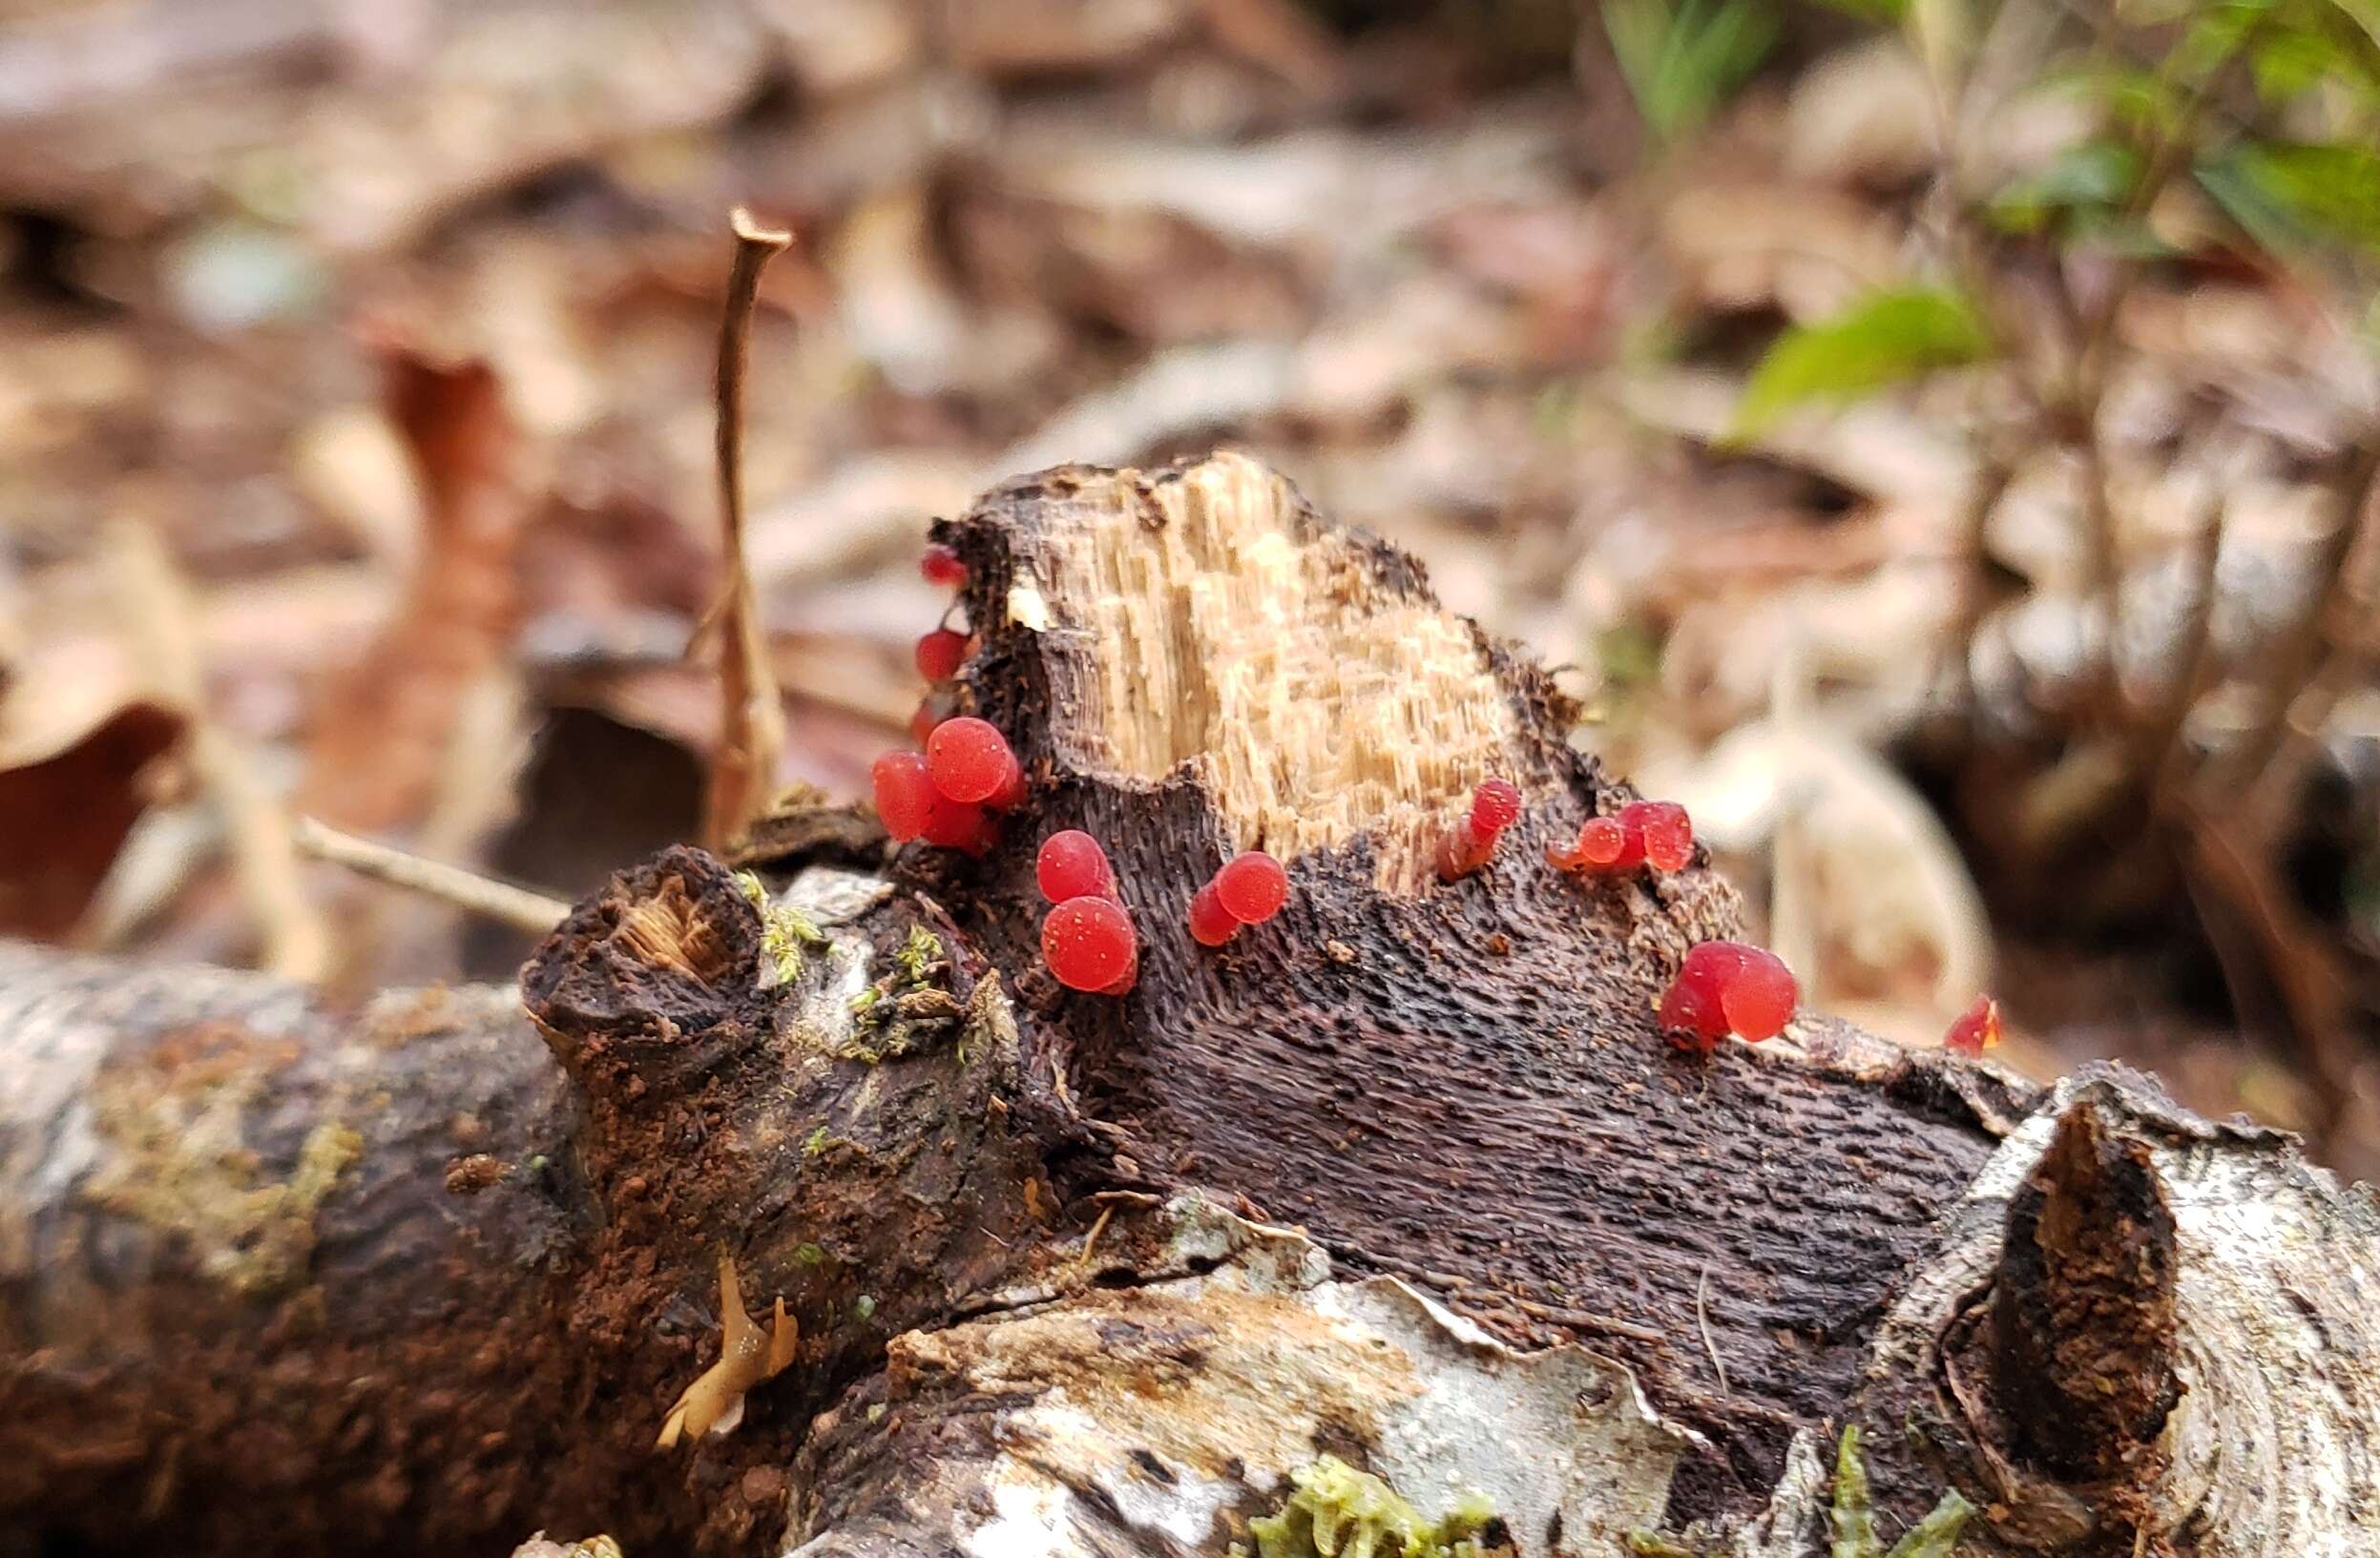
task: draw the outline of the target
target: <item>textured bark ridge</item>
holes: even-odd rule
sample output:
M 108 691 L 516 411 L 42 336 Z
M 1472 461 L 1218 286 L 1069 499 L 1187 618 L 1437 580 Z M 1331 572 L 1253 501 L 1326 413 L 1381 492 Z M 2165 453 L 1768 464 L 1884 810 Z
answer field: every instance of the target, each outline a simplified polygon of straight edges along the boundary
M 1984 1067 L 1903 1053 L 1816 1015 L 1770 1044 L 1682 1056 L 1656 1034 L 1651 1001 L 1688 945 L 1737 927 L 1733 894 L 1705 870 L 1594 885 L 1551 871 L 1542 849 L 1630 794 L 1568 744 L 1575 713 L 1540 671 L 1438 608 L 1409 559 L 1322 522 L 1271 472 L 1229 455 L 1149 473 L 1069 467 L 1013 482 L 937 531 L 967 560 L 973 655 L 959 698 L 1010 734 L 1033 783 L 989 855 L 887 848 L 850 812 L 797 808 L 733 853 L 757 878 L 683 848 L 623 870 L 553 934 L 523 974 L 526 1021 L 493 992 L 398 1001 L 344 1023 L 262 982 L 4 955 L 0 1044 L 27 1085 L 0 1108 L 0 1525 L 97 1552 L 153 1544 L 266 1552 L 417 1550 L 609 1533 L 636 1553 L 1221 1554 L 1318 1468 L 1523 1556 L 1612 1554 L 1641 1529 L 1746 1558 L 1814 1552 L 1837 1430 L 1861 1422 L 1885 1511 L 1908 1519 L 1952 1485 L 1980 1506 L 1973 1550 L 2345 1554 L 2380 1552 L 2377 1215 L 2267 1134 L 2192 1120 L 2122 1075 L 2035 1093 Z M 1123 999 L 1065 992 L 1038 965 L 1034 845 L 1068 825 L 1105 841 L 1142 940 L 1139 984 Z M 745 1369 L 705 1437 L 656 1450 L 672 1402 L 719 1357 L 722 1255 L 760 1327 L 781 1298 L 800 1337 L 783 1372 Z M 1188 897 L 1231 851 L 1262 844 L 1290 864 L 1289 908 L 1214 951 L 1187 936 Z M 1489 774 L 1519 784 L 1529 810 L 1483 872 L 1438 883 L 1430 849 Z

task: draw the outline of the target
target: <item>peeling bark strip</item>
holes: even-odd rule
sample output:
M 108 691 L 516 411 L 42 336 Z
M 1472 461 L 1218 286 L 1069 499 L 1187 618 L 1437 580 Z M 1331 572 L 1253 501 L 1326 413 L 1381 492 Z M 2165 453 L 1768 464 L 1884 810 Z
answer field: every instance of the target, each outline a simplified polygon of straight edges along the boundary
M 938 533 L 966 556 L 975 653 L 962 696 L 1016 746 L 1032 791 L 983 859 L 882 843 L 849 812 L 772 819 L 739 852 L 765 883 L 683 847 L 624 869 L 553 932 L 511 992 L 398 998 L 345 1020 L 266 980 L 0 953 L 0 1546 L 270 1554 L 491 1549 L 534 1528 L 663 1552 L 1015 1558 L 1218 1554 L 1305 1487 L 1350 1486 L 1538 1558 L 1604 1558 L 1639 1530 L 1736 1558 L 1807 1558 L 1825 1510 L 1825 1445 L 1859 1423 L 1886 1531 L 1954 1487 L 1985 1510 L 1963 1540 L 1977 1551 L 2189 1550 L 2203 1558 L 2361 1558 L 2380 1551 L 2380 1208 L 2306 1167 L 2285 1138 L 2195 1120 L 2120 1073 L 2063 1084 L 2046 1105 L 1988 1068 L 1900 1052 L 1814 1014 L 1768 1045 L 1681 1056 L 1655 1033 L 1651 1002 L 1689 945 L 1737 928 L 1734 895 L 1704 869 L 1588 884 L 1548 870 L 1541 850 L 1630 795 L 1567 745 L 1573 711 L 1541 673 L 1438 607 L 1409 558 L 1325 524 L 1261 467 L 1226 456 L 1146 474 L 1067 467 L 1006 485 Z M 1068 994 L 1038 964 L 1034 847 L 1070 825 L 1104 843 L 1144 948 L 1131 996 Z M 1289 907 L 1215 950 L 1193 945 L 1183 910 L 1228 853 L 1259 844 L 1287 861 Z M 1440 884 L 1430 846 L 1489 775 L 1518 784 L 1529 807 L 1484 870 Z M 683 1442 L 653 1448 L 679 1401 Z

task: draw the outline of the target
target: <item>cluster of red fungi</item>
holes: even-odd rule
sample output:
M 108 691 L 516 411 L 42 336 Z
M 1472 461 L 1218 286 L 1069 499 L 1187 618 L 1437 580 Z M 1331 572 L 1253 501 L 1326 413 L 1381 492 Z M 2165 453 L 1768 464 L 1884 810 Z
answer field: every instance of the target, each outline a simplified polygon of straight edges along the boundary
M 877 759 L 872 774 L 877 810 L 890 838 L 982 854 L 998 842 L 996 816 L 1020 804 L 1027 795 L 1022 766 L 1002 733 L 981 717 L 941 715 L 946 702 L 938 693 L 922 705 L 912 726 L 922 751 L 894 752 Z M 1046 837 L 1036 856 L 1036 885 L 1052 905 L 1041 925 L 1042 958 L 1055 979 L 1071 989 L 1111 995 L 1128 993 L 1138 978 L 1138 938 L 1102 845 L 1087 832 L 1070 828 Z M 1782 960 L 1764 948 L 1716 940 L 1692 946 L 1658 1004 L 1659 1028 L 1681 1049 L 1710 1051 L 1731 1033 L 1754 1044 L 1779 1035 L 1792 1019 L 1798 998 L 1797 981 Z M 1587 877 L 1617 878 L 1642 868 L 1676 873 L 1693 861 L 1694 835 L 1687 810 L 1675 802 L 1639 800 L 1584 821 L 1574 844 L 1547 848 L 1546 860 L 1561 871 Z M 1187 928 L 1200 945 L 1215 948 L 1282 911 L 1290 886 L 1283 862 L 1261 850 L 1229 859 L 1190 899 Z M 1522 795 L 1508 779 L 1489 779 L 1475 787 L 1467 815 L 1440 841 L 1436 864 L 1449 882 L 1481 870 L 1523 811 Z M 918 671 L 937 688 L 955 675 L 972 647 L 968 635 L 945 625 L 921 637 L 914 652 Z M 1982 995 L 1951 1028 L 1943 1042 L 1953 1050 L 1974 1055 L 2000 1041 L 1997 1002 Z M 929 547 L 920 567 L 929 581 L 955 587 L 966 580 L 966 565 L 950 548 Z

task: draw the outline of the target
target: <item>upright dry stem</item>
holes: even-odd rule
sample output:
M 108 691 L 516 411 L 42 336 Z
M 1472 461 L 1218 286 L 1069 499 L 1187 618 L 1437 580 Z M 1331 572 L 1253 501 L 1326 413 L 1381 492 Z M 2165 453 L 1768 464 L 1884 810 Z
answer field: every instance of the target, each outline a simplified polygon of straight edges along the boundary
M 714 849 L 725 846 L 764 811 L 784 738 L 783 716 L 758 613 L 756 594 L 746 555 L 741 444 L 749 328 L 761 272 L 770 259 L 792 243 L 791 233 L 759 227 L 748 212 L 739 208 L 730 215 L 736 248 L 720 333 L 718 364 L 716 448 L 724 536 L 724 583 L 714 619 L 720 628 L 722 729 L 710 778 L 703 837 Z

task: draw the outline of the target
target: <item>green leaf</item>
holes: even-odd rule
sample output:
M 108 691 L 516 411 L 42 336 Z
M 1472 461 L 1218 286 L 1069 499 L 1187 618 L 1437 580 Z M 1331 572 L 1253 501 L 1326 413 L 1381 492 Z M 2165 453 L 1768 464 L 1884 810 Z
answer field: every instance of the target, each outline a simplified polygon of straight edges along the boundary
M 2275 10 L 2279 0 L 2227 0 L 2203 8 L 2174 48 L 2173 64 L 2177 77 L 2196 81 L 2220 69 L 2249 37 L 2268 26 L 2267 16 Z
M 2272 249 L 2285 250 L 2322 240 L 2342 243 L 2366 255 L 2380 256 L 2380 151 L 2359 144 L 2250 143 L 2239 144 L 2202 161 L 2196 171 L 2200 183 L 2250 236 Z
M 1702 126 L 1720 105 L 1760 67 L 1776 40 L 1780 20 L 1767 0 L 1679 0 L 1674 9 L 1671 0 L 1603 0 L 1602 16 L 1616 59 L 1642 117 L 1661 142 L 1676 141 Z
M 2103 108 L 2113 125 L 2142 136 L 2163 135 L 2179 116 L 2180 106 L 2173 83 L 2158 71 L 2129 61 L 2090 59 L 2045 73 L 2045 85 L 2070 91 Z
M 1818 0 L 1827 8 L 1862 20 L 1888 26 L 1898 26 L 1910 10 L 1911 0 Z
M 2090 141 L 2066 148 L 2044 170 L 2013 181 L 1994 196 L 1987 210 L 1993 224 L 2010 233 L 2037 233 L 2059 218 L 2080 211 L 2109 210 L 2122 205 L 2134 190 L 2141 172 L 2141 157 L 2135 146 L 2112 141 Z
M 1789 330 L 1779 338 L 1755 370 L 1737 407 L 1730 437 L 1739 440 L 1764 429 L 1789 408 L 1811 402 L 1848 403 L 1931 370 L 1976 362 L 1990 353 L 1990 336 L 1974 306 L 1961 294 L 1946 290 L 1916 289 L 1875 294 L 1831 321 Z
M 2356 63 L 2340 47 L 2338 41 L 2319 31 L 2289 29 L 2276 32 L 2257 45 L 2251 57 L 2252 75 L 2260 97 L 2267 103 L 2281 106 L 2333 78 L 2356 74 Z
M 1869 1479 L 1860 1451 L 1860 1431 L 1856 1425 L 1845 1426 L 1839 1444 L 1831 1514 L 1831 1558 L 1875 1558 L 1880 1547 L 1875 1533 Z
M 1974 1507 L 1954 1489 L 1946 1491 L 1933 1509 L 1902 1536 L 1889 1551 L 1886 1558 L 1950 1558 L 1964 1526 Z

